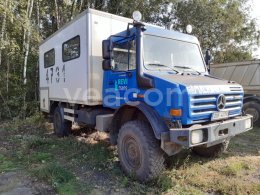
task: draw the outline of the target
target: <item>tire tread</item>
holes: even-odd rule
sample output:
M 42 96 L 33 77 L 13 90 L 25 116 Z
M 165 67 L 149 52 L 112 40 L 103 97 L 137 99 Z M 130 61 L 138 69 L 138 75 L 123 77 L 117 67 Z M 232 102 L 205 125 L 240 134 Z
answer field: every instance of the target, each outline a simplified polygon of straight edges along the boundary
M 141 130 L 140 131 L 140 138 L 144 140 L 141 141 L 145 148 L 148 148 L 148 158 L 149 158 L 147 162 L 149 163 L 148 167 L 148 171 L 143 175 L 138 178 L 139 180 L 144 181 L 146 182 L 155 178 L 159 176 L 164 169 L 164 165 L 165 157 L 164 159 L 165 154 L 161 149 L 159 140 L 156 139 L 152 130 L 148 124 L 142 121 L 136 120 L 134 121 L 130 121 L 124 124 L 121 128 L 119 132 L 118 139 L 118 144 L 121 135 L 125 129 L 133 128 Z M 125 172 L 127 172 L 126 169 Z

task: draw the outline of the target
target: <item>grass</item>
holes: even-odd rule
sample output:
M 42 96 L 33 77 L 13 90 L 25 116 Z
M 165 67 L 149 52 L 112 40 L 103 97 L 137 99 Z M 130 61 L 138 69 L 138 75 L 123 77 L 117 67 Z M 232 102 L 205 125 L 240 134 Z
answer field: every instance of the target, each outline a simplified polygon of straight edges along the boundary
M 16 167 L 14 163 L 3 155 L 1 153 L 0 155 L 0 173 L 11 171 L 16 170 Z
M 205 159 L 191 154 L 190 150 L 186 150 L 171 158 L 168 163 L 168 168 L 158 179 L 146 184 L 141 184 L 124 175 L 119 165 L 115 148 L 110 146 L 105 137 L 92 131 L 76 133 L 72 136 L 65 138 L 58 138 L 53 135 L 49 134 L 49 124 L 45 125 L 45 121 L 39 116 L 20 122 L 15 121 L 10 124 L 0 124 L 0 149 L 4 147 L 7 150 L 0 150 L 0 172 L 12 171 L 16 169 L 21 169 L 52 186 L 56 190 L 58 194 L 111 194 L 115 193 L 122 194 L 126 193 L 135 194 L 159 194 L 163 193 L 168 194 L 203 194 L 207 193 L 224 194 L 260 194 L 259 176 L 260 158 L 259 154 L 260 133 L 260 129 L 253 130 L 232 139 L 228 153 L 223 155 L 219 158 L 213 159 Z M 1 145 L 4 141 L 6 145 Z
M 32 154 L 31 157 L 33 163 L 46 163 L 52 161 L 52 159 L 54 159 L 53 155 L 49 153 L 43 152 L 36 152 Z
M 219 173 L 220 173 L 227 176 L 236 176 L 243 170 L 251 170 L 252 168 L 247 163 L 243 162 L 235 162 L 224 166 L 223 168 L 219 169 Z
M 88 186 L 84 186 L 79 184 L 76 179 L 75 175 L 73 174 L 62 166 L 56 163 L 53 162 L 39 167 L 33 170 L 33 174 L 40 179 L 44 180 L 55 188 L 59 194 L 69 194 L 67 195 L 73 194 L 77 194 L 77 193 L 80 189 L 82 193 L 86 193 L 90 192 Z
M 39 178 L 47 181 L 53 185 L 51 186 L 57 186 L 68 182 L 74 179 L 74 175 L 68 171 L 66 170 L 60 165 L 56 163 L 49 163 L 51 164 L 44 165 L 37 168 L 33 171 L 35 175 Z
M 260 155 L 260 147 L 258 143 L 260 143 L 260 127 L 257 127 L 252 130 L 245 133 L 235 137 L 230 144 L 229 149 L 229 151 L 233 153 L 234 154 L 240 155 L 241 153 L 255 155 Z
M 168 174 L 173 176 L 173 180 L 177 180 L 179 185 L 192 187 L 203 192 L 217 192 L 221 194 L 247 194 L 248 191 L 252 194 L 258 194 L 259 192 L 255 190 L 255 185 L 257 185 L 257 181 L 253 181 L 254 175 L 256 174 L 256 170 L 259 165 L 259 157 L 250 156 L 248 157 L 241 157 L 235 156 L 217 159 L 213 159 L 207 162 L 201 164 L 194 162 L 194 164 L 188 166 L 175 171 L 169 171 Z M 249 163 L 251 167 L 248 166 Z

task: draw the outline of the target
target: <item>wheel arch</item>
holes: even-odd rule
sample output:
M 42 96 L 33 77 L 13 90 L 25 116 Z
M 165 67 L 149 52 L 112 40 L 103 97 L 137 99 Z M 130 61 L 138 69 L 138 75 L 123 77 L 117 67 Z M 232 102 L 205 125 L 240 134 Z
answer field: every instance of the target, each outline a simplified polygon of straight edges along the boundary
M 143 102 L 129 102 L 126 104 L 120 107 L 115 113 L 113 118 L 109 129 L 110 133 L 110 140 L 113 145 L 117 145 L 117 139 L 119 131 L 122 125 L 129 121 L 138 119 L 141 120 L 147 121 L 151 127 L 154 133 L 155 138 L 157 139 L 161 139 L 161 134 L 162 132 L 166 132 L 169 130 L 165 123 L 163 121 L 155 110 L 151 107 Z
M 260 96 L 252 95 L 248 95 L 244 97 L 243 103 L 251 102 L 252 101 L 256 102 L 260 104 Z

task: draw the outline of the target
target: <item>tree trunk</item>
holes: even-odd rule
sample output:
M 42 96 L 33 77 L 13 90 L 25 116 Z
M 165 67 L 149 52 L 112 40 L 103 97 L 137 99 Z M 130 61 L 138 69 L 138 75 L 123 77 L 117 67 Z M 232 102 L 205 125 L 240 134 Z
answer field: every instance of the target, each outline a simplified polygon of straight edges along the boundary
M 11 110 L 10 109 L 4 97 L 1 92 L 0 90 L 0 96 L 4 103 L 4 105 L 5 105 L 10 118 L 12 118 Z
M 24 28 L 23 41 L 23 52 L 25 48 L 26 36 L 26 30 L 27 30 L 25 26 Z M 28 0 L 27 5 L 26 18 L 27 21 L 29 10 L 29 8 L 30 0 Z
M 37 63 L 35 71 L 35 86 L 34 93 L 35 91 L 34 98 L 36 102 L 38 100 L 38 96 L 39 92 L 38 93 L 39 87 L 39 76 L 38 78 L 39 71 L 38 73 L 39 69 L 39 61 L 37 61 Z M 38 36 L 41 37 L 40 24 L 40 11 L 39 0 L 37 0 L 37 25 Z
M 36 4 L 37 12 L 37 27 L 38 35 L 41 36 L 40 29 L 40 11 L 39 4 L 39 0 L 37 0 Z
M 35 93 L 35 101 L 38 101 L 39 99 L 39 62 L 38 60 L 35 72 L 35 91 L 34 89 Z
M 57 1 L 58 0 L 54 0 L 55 6 L 55 14 L 56 20 L 57 28 L 58 30 L 60 26 L 60 22 L 59 11 Z
M 74 15 L 75 5 L 77 0 L 74 0 L 72 4 L 71 9 L 70 20 L 72 20 Z
M 80 1 L 79 10 L 78 8 L 79 13 L 82 12 L 83 0 L 80 0 Z
M 25 30 L 25 52 L 24 59 L 23 76 L 23 81 L 24 87 L 27 83 L 27 68 L 28 58 L 30 46 L 31 27 L 31 17 L 33 8 L 34 0 L 30 0 L 30 3 L 28 0 L 28 7 L 27 12 L 28 10 L 26 21 L 27 19 L 28 24 L 27 28 L 29 29 L 27 30 Z M 23 96 L 23 102 L 22 117 L 25 118 L 26 116 L 26 111 L 27 107 L 26 100 L 26 88 L 25 88 Z
M 24 63 L 23 76 L 24 84 L 28 83 L 27 82 L 27 67 L 28 59 L 30 44 L 31 28 L 31 23 L 30 21 L 33 7 L 34 1 L 35 0 L 31 0 L 30 4 L 28 4 L 29 7 L 28 12 L 29 10 L 28 15 L 28 28 L 26 37 L 25 41 L 26 39 L 25 46 L 25 50 Z
M 0 37 L 0 66 L 1 68 L 2 60 L 2 51 L 4 38 L 6 27 L 6 26 L 7 10 L 6 10 L 8 6 L 8 2 L 10 1 L 6 0 L 5 3 L 5 12 L 4 10 L 2 25 Z
M 27 3 L 27 7 L 26 14 L 25 18 L 26 24 L 27 25 L 23 26 L 23 40 L 22 49 L 22 53 L 25 54 L 26 40 L 27 31 L 28 19 L 29 10 L 30 6 L 29 7 L 30 3 L 31 0 L 28 0 Z M 24 79 L 24 66 L 22 66 L 21 65 L 20 70 L 21 79 Z M 22 60 L 24 56 L 20 55 L 22 56 Z
M 7 58 L 7 64 L 6 62 L 7 66 L 6 79 L 6 87 L 7 97 L 7 101 L 9 98 L 9 80 L 10 66 L 9 55 Z

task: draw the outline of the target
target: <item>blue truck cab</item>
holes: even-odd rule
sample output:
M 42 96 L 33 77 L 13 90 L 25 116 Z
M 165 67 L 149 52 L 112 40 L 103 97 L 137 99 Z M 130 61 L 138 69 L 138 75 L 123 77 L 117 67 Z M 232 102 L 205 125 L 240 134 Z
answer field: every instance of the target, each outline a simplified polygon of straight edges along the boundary
M 190 148 L 199 155 L 209 157 L 217 156 L 226 149 L 231 137 L 252 129 L 252 116 L 242 114 L 243 94 L 243 88 L 237 83 L 213 77 L 208 73 L 197 37 L 152 26 L 147 26 L 139 21 L 134 21 L 125 31 L 111 36 L 103 42 L 103 68 L 104 72 L 103 89 L 103 106 L 115 110 L 109 131 L 112 143 L 117 144 L 120 161 L 123 168 L 129 175 L 133 171 L 140 180 L 147 180 L 160 173 L 162 165 L 162 158 L 163 154 L 173 155 L 179 152 L 183 147 Z

